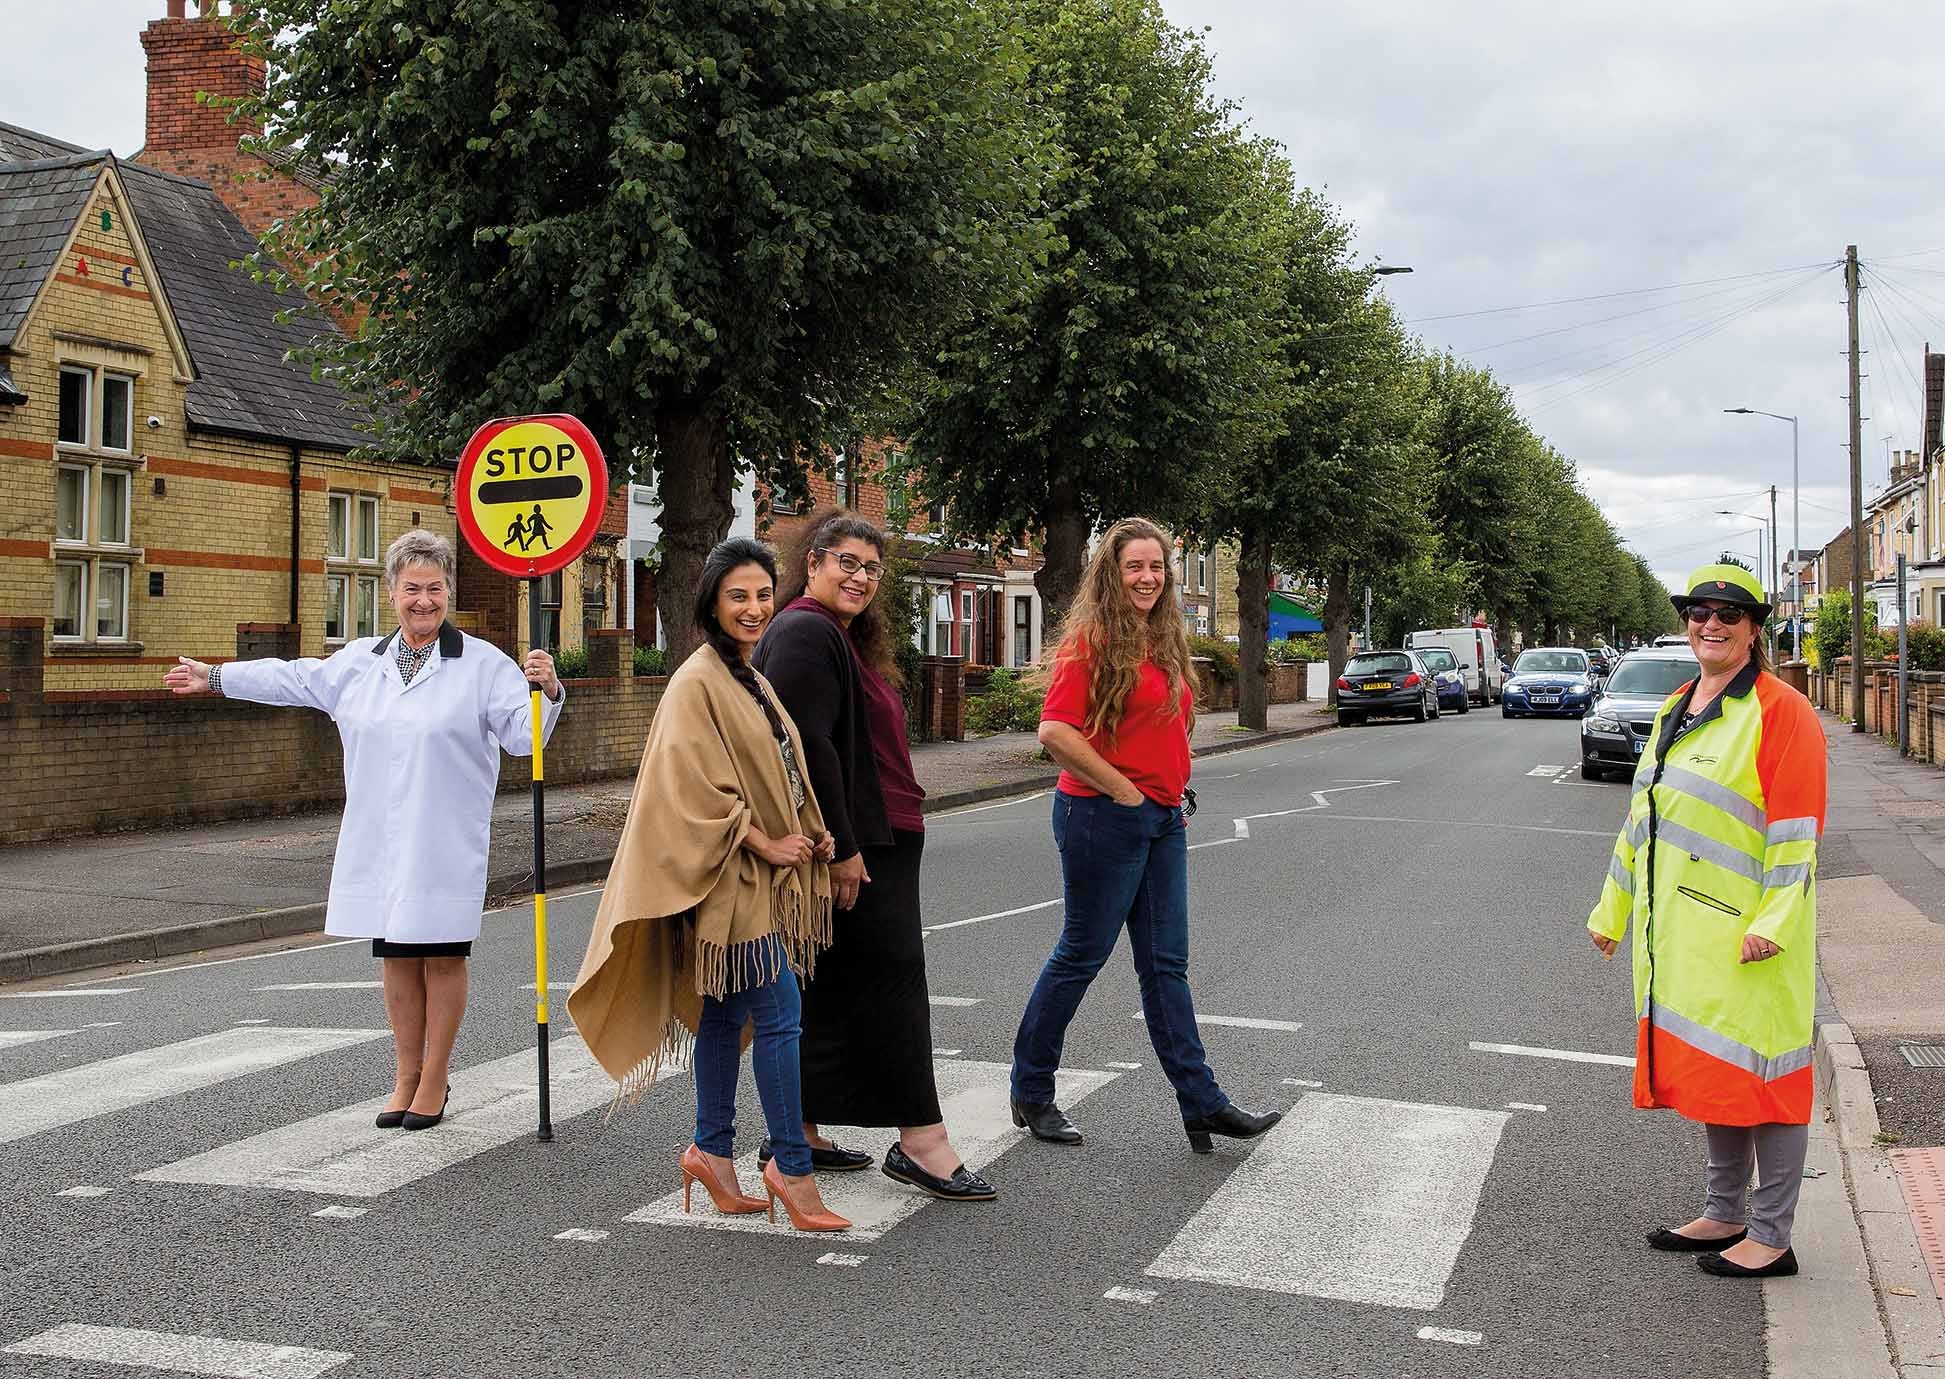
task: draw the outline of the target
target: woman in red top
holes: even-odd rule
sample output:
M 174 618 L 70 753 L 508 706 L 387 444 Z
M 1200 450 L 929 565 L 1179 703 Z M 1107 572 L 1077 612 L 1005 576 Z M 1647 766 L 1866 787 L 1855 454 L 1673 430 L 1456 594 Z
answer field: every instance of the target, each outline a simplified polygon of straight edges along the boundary
M 1187 979 L 1188 931 L 1186 832 L 1182 806 L 1190 772 L 1189 736 L 1196 683 L 1163 531 L 1144 519 L 1118 522 L 1097 545 L 1067 618 L 1044 706 L 1038 738 L 1063 769 L 1053 807 L 1053 830 L 1062 865 L 1065 900 L 1064 929 L 1036 984 L 1016 1035 L 1011 1090 L 1014 1123 L 1051 1142 L 1080 1144 L 1082 1135 L 1054 1102 L 1055 1077 L 1068 1024 L 1125 926 L 1128 931 L 1151 1041 L 1175 1092 L 1193 1150 L 1210 1153 L 1212 1134 L 1253 1139 L 1278 1122 L 1281 1112 L 1256 1115 L 1232 1105 L 1207 1066 Z

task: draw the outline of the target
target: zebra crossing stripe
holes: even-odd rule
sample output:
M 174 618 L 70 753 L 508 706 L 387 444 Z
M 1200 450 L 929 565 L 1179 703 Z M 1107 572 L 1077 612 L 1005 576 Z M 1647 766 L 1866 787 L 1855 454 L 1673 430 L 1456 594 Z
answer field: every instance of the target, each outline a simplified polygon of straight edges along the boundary
M 1146 1275 L 1394 1307 L 1436 1310 L 1471 1225 L 1508 1113 L 1312 1092 L 1252 1148 L 1248 1156 L 1145 1271 Z
M 137 1367 L 235 1379 L 314 1379 L 354 1358 L 351 1353 L 134 1329 L 68 1323 L 42 1332 L 0 1349 L 0 1353 Z
M 951 1129 L 954 1146 L 972 1171 L 978 1172 L 1025 1137 L 1012 1126 L 1010 1115 L 1010 1064 L 951 1058 L 934 1062 L 944 1121 Z M 854 1222 L 851 1230 L 834 1234 L 834 1240 L 875 1241 L 933 1199 L 912 1188 L 872 1172 L 823 1176 L 817 1181 L 820 1194 L 829 1210 Z M 763 1233 L 792 1233 L 781 1210 L 774 1226 L 761 1214 L 724 1216 L 702 1201 L 691 1214 L 684 1214 L 679 1189 L 623 1218 L 627 1222 Z M 1120 1074 L 1061 1069 L 1056 1078 L 1056 1100 L 1067 1109 L 1114 1080 Z M 867 1148 L 880 1155 L 890 1142 L 883 1130 L 824 1127 L 846 1145 Z M 756 1155 L 750 1152 L 737 1160 L 737 1175 L 747 1190 L 760 1182 Z
M 74 1030 L 56 1029 L 54 1030 L 34 1030 L 0 1031 L 0 1049 L 35 1043 L 72 1034 Z
M 223 1031 L 0 1085 L 0 1143 L 5 1143 L 230 1080 L 323 1053 L 387 1037 L 384 1030 L 258 1027 Z
M 141 1174 L 136 1181 L 218 1185 L 358 1198 L 378 1197 L 532 1133 L 537 1113 L 533 1051 L 524 1050 L 455 1073 L 446 1120 L 434 1129 L 414 1134 L 378 1129 L 372 1121 L 387 1099 L 381 1096 L 255 1135 Z M 560 1121 L 607 1104 L 615 1087 L 576 1035 L 556 1039 L 550 1047 L 552 1112 Z M 662 1077 L 687 1073 L 687 1064 L 664 1066 Z

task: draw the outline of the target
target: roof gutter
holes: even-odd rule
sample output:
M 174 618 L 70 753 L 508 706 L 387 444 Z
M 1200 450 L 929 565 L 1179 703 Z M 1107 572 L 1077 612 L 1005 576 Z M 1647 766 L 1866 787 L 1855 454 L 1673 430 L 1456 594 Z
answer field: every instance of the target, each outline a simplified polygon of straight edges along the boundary
M 290 573 L 288 622 L 295 631 L 299 622 L 301 532 L 301 445 L 293 441 L 289 447 L 290 515 Z

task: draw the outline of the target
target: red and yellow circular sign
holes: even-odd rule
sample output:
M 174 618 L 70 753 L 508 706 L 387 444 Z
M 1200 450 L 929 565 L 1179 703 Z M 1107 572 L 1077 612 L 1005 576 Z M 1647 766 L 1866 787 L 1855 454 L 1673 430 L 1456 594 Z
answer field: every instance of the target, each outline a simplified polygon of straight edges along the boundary
M 455 487 L 458 523 L 471 548 L 492 568 L 516 577 L 539 577 L 562 569 L 583 552 L 596 532 L 605 507 L 608 483 L 605 459 L 591 432 L 576 418 L 563 413 L 495 419 L 482 425 L 469 440 L 459 464 Z

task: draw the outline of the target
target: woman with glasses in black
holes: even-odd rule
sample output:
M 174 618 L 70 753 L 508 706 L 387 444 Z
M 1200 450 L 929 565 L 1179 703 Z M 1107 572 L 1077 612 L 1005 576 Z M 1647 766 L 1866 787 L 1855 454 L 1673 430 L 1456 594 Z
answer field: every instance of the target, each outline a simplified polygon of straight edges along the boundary
M 817 512 L 780 560 L 779 611 L 752 658 L 801 730 L 811 783 L 837 847 L 830 871 L 835 906 L 834 937 L 802 991 L 801 1077 L 806 1136 L 819 1172 L 868 1169 L 871 1156 L 835 1145 L 819 1133 L 820 1124 L 899 1128 L 882 1166 L 885 1175 L 946 1200 L 989 1200 L 998 1195 L 990 1184 L 967 1168 L 950 1143 L 941 1113 L 934 1074 L 919 887 L 924 838 L 923 799 L 908 749 L 905 712 L 889 629 L 875 603 L 884 573 L 885 536 L 874 524 L 844 509 Z

